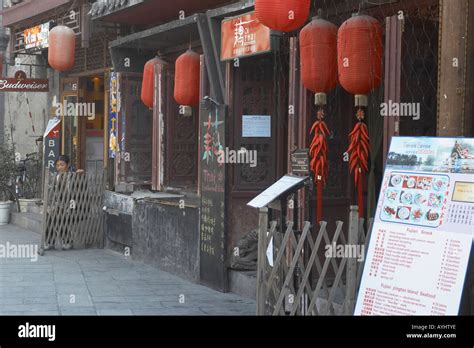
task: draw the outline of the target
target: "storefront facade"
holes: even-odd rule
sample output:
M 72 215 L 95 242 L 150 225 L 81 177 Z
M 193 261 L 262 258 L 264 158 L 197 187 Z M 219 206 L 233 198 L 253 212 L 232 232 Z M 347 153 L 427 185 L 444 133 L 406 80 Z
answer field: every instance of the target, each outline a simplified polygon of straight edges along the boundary
M 250 14 L 254 10 L 252 0 L 205 11 L 180 21 L 176 20 L 118 40 L 110 45 L 116 69 L 128 70 L 122 63 L 124 57 L 137 55 L 144 47 L 150 51 L 148 58 L 152 58 L 158 50 L 169 65 L 158 68 L 155 84 L 155 105 L 153 113 L 152 188 L 163 193 L 177 188 L 173 209 L 179 208 L 180 202 L 188 209 L 195 207 L 199 210 L 190 221 L 188 212 L 182 216 L 190 226 L 196 226 L 191 234 L 181 235 L 175 245 L 182 243 L 188 235 L 199 236 L 187 254 L 200 265 L 191 271 L 199 281 L 225 291 L 229 289 L 229 260 L 239 240 L 254 229 L 258 223 L 256 211 L 245 204 L 285 174 L 292 174 L 291 156 L 295 151 L 307 149 L 311 140 L 309 132 L 316 112 L 312 95 L 304 88 L 299 76 L 300 53 L 297 34 L 270 33 L 271 51 L 256 55 L 224 56 L 222 50 L 223 21 Z M 382 6 L 367 5 L 364 11 L 384 24 L 384 78 L 381 87 L 370 95 L 368 126 L 373 138 L 372 164 L 364 194 L 368 217 L 373 215 L 387 149 L 392 135 L 431 136 L 441 132 L 436 126 L 439 111 L 435 102 L 438 98 L 439 16 L 440 9 L 438 1 L 425 1 L 421 9 L 405 1 L 399 6 L 388 5 Z M 350 205 L 354 203 L 354 189 L 344 155 L 348 145 L 347 136 L 354 122 L 353 96 L 338 88 L 328 96 L 328 124 L 332 132 L 329 141 L 330 150 L 329 159 L 330 177 L 324 193 L 324 219 L 332 223 L 337 220 L 346 221 Z M 194 119 L 181 119 L 172 96 L 173 62 L 177 55 L 184 52 L 189 45 L 202 55 L 201 97 L 210 96 L 216 105 L 201 105 L 198 122 Z M 226 164 L 224 168 L 211 166 L 202 158 L 208 115 L 219 133 L 220 144 L 231 150 L 245 149 L 258 151 L 258 165 Z M 301 190 L 288 204 L 287 216 L 302 226 L 304 221 L 314 221 L 315 200 L 314 187 Z M 330 21 L 338 25 L 351 16 L 356 7 L 321 1 L 320 5 Z M 391 102 L 411 103 L 420 109 L 410 117 L 380 117 L 382 104 Z M 271 137 L 245 134 L 248 120 L 247 116 L 255 116 L 254 120 L 265 122 L 265 116 L 270 116 L 270 124 L 258 123 L 263 127 L 268 127 Z M 189 142 L 176 136 L 175 127 L 187 131 Z M 140 201 L 138 205 L 154 204 L 156 208 L 166 203 Z M 150 221 L 142 215 L 146 209 L 142 209 L 141 220 L 133 219 L 135 225 L 139 221 Z M 406 16 L 403 21 L 399 20 L 401 8 Z M 215 117 L 218 106 L 222 106 L 220 117 Z M 188 177 L 175 168 L 186 168 Z M 181 231 L 177 229 L 173 236 L 180 235 Z M 168 256 L 162 249 L 163 260 Z M 465 135 L 471 132 L 467 126 Z
M 24 70 L 29 77 L 49 78 L 49 93 L 42 96 L 32 96 L 31 105 L 41 105 L 43 111 L 42 116 L 37 108 L 32 110 L 33 121 L 39 123 L 34 136 L 41 137 L 49 118 L 60 117 L 62 126 L 61 153 L 69 156 L 75 168 L 82 168 L 92 171 L 102 170 L 105 164 L 103 162 L 104 114 L 106 97 L 104 86 L 104 81 L 111 65 L 110 55 L 107 47 L 110 40 L 118 35 L 118 28 L 98 26 L 92 28 L 88 13 L 90 6 L 87 2 L 51 1 L 43 4 L 33 11 L 31 2 L 23 2 L 7 10 L 4 16 L 6 24 L 10 29 L 9 71 Z M 58 24 L 67 26 L 73 30 L 76 35 L 75 64 L 72 70 L 62 74 L 50 68 L 47 63 L 48 31 Z M 16 105 L 9 105 L 14 110 Z M 38 122 L 41 115 L 44 119 Z M 76 109 L 76 105 L 81 107 Z
M 304 87 L 300 78 L 300 53 L 298 33 L 284 34 L 245 25 L 254 18 L 254 1 L 207 1 L 191 4 L 181 1 L 129 1 L 122 7 L 86 16 L 83 7 L 78 15 L 81 19 L 75 66 L 72 71 L 57 77 L 56 91 L 50 97 L 57 95 L 61 102 L 82 102 L 95 104 L 95 119 L 62 116 L 62 152 L 71 156 L 75 165 L 89 171 L 106 170 L 108 191 L 105 198 L 107 229 L 107 247 L 130 254 L 133 258 L 223 291 L 233 290 L 232 275 L 229 265 L 237 243 L 258 225 L 257 211 L 246 204 L 285 174 L 295 174 L 291 159 L 295 151 L 308 149 L 311 141 L 310 128 L 315 119 L 314 96 Z M 441 48 L 439 44 L 440 22 L 440 6 L 437 0 L 428 0 L 418 7 L 407 1 L 401 1 L 400 6 L 367 4 L 363 10 L 384 24 L 384 75 L 381 87 L 370 95 L 367 121 L 372 143 L 371 164 L 367 183 L 363 191 L 368 217 L 373 216 L 390 139 L 393 135 L 432 136 L 443 133 L 439 123 L 439 88 Z M 323 196 L 324 202 L 323 219 L 333 225 L 336 220 L 346 221 L 350 205 L 355 203 L 353 182 L 350 176 L 345 152 L 349 145 L 347 135 L 355 122 L 354 97 L 338 87 L 328 95 L 327 122 L 331 132 L 328 142 L 330 175 Z M 173 96 L 176 59 L 190 47 L 201 56 L 200 104 L 185 115 Z M 296 222 L 296 230 L 301 230 L 304 221 L 315 221 L 315 189 L 310 185 L 297 193 L 282 209 L 287 218 Z M 316 8 L 321 8 L 329 21 L 339 26 L 359 7 L 342 1 L 317 1 Z M 145 63 L 156 56 L 162 61 L 155 65 L 153 109 L 144 105 L 140 97 Z M 218 164 L 215 149 L 238 152 L 242 148 L 256 154 L 255 162 L 239 163 L 237 159 Z M 380 117 L 382 103 L 403 102 L 418 108 L 418 114 Z M 250 55 L 246 50 L 246 35 L 257 42 Z M 468 117 L 462 135 L 472 135 L 472 117 Z M 225 47 L 226 38 L 232 42 L 230 50 Z M 31 25 L 41 24 L 45 20 L 38 18 Z M 400 8 L 406 16 L 400 21 Z

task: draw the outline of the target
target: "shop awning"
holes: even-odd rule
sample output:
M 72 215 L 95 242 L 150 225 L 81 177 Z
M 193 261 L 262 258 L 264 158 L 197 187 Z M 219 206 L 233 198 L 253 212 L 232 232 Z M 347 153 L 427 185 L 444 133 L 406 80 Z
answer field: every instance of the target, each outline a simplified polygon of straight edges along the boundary
M 183 10 L 184 17 L 205 10 L 214 8 L 229 2 L 228 0 L 139 0 L 127 0 L 123 6 L 118 6 L 109 11 L 106 5 L 99 15 L 93 16 L 93 20 L 98 19 L 105 21 L 128 25 L 148 25 L 164 23 L 178 17 Z
M 158 50 L 173 46 L 187 43 L 199 40 L 199 33 L 197 27 L 197 21 L 198 15 L 196 14 L 181 20 L 177 20 L 140 32 L 125 36 L 111 42 L 108 46 L 112 49 L 121 48 L 134 48 L 146 50 Z

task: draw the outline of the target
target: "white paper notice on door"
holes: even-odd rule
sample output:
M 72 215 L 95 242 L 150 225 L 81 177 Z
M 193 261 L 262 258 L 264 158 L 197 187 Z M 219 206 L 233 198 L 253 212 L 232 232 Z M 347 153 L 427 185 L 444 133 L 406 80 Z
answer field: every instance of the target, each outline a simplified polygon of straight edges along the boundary
M 458 315 L 474 234 L 474 156 L 474 139 L 464 138 L 425 138 L 393 137 L 378 203 L 355 311 L 355 315 Z
M 251 137 L 260 138 L 266 138 L 271 137 L 271 116 L 267 115 L 242 115 L 242 137 L 247 138 Z

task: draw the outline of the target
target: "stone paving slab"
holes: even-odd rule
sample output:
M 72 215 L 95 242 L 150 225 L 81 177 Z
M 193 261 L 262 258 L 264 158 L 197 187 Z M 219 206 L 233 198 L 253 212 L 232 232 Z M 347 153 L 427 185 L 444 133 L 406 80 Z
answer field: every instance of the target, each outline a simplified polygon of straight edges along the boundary
M 230 293 L 224 294 L 200 285 L 192 283 L 143 263 L 131 260 L 123 255 L 109 250 L 89 249 L 63 251 L 49 250 L 36 260 L 16 258 L 0 258 L 0 315 L 148 315 L 255 315 L 255 302 Z M 0 244 L 4 245 L 8 242 L 12 245 L 39 244 L 41 238 L 38 234 L 10 225 L 0 227 Z

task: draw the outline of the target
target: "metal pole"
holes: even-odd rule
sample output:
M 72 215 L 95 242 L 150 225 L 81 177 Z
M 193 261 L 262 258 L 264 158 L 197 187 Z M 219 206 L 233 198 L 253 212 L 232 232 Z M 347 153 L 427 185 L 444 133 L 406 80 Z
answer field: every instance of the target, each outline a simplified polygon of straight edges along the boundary
M 44 176 L 43 199 L 43 208 L 42 225 L 42 229 L 40 247 L 38 252 L 41 256 L 44 254 L 46 238 L 47 229 L 48 213 L 48 207 L 49 201 L 48 197 L 49 187 L 49 183 L 50 175 L 49 170 L 44 170 Z
M 5 32 L 3 25 L 3 15 L 0 15 L 0 52 L 1 66 L 0 75 L 3 76 L 3 68 L 5 57 L 5 53 L 8 46 L 9 40 L 9 36 Z M 5 94 L 0 92 L 0 144 L 4 142 L 5 138 Z M 3 10 L 4 1 L 0 0 L 0 9 Z M 6 66 L 6 72 L 6 76 L 8 73 L 8 66 Z
M 258 241 L 258 251 L 257 274 L 257 308 L 256 315 L 265 315 L 265 279 L 266 257 L 266 241 L 268 229 L 268 208 L 264 207 L 259 210 L 259 218 Z
M 344 311 L 346 315 L 352 315 L 354 306 L 355 298 L 356 285 L 357 273 L 357 262 L 355 257 L 352 257 L 347 260 L 346 275 L 346 295 L 345 306 Z M 351 206 L 350 209 L 349 219 L 348 234 L 348 245 L 351 246 L 358 244 L 359 224 L 359 219 L 358 206 Z

